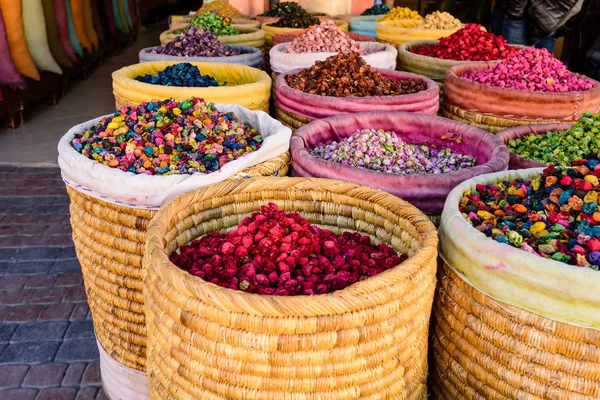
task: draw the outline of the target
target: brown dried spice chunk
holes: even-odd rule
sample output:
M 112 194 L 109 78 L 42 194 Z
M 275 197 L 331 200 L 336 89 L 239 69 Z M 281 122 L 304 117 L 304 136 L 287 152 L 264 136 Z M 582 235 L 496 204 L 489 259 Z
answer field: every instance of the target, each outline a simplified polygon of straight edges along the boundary
M 297 89 L 306 93 L 324 96 L 343 97 L 353 96 L 357 97 L 376 96 L 391 96 L 415 93 L 426 90 L 427 85 L 422 79 L 390 80 L 374 70 L 361 58 L 359 54 L 355 53 L 341 53 L 329 57 L 323 61 L 317 61 L 315 65 L 295 75 L 286 75 L 286 81 L 291 88 Z

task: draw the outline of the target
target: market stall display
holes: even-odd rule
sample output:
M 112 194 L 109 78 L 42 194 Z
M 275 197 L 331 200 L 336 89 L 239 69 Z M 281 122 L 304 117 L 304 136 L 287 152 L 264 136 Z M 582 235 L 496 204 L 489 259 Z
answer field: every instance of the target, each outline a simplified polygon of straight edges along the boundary
M 140 62 L 157 61 L 167 61 L 214 62 L 247 65 L 251 67 L 260 68 L 263 64 L 263 55 L 261 51 L 255 48 L 246 46 L 224 45 L 220 43 L 217 36 L 209 30 L 202 30 L 195 26 L 189 26 L 181 35 L 177 36 L 170 42 L 162 46 L 147 48 L 141 50 L 139 56 Z
M 448 69 L 445 78 L 443 114 L 447 117 L 479 127 L 493 133 L 512 126 L 545 123 L 563 123 L 574 122 L 587 110 L 593 113 L 600 111 L 600 83 L 589 78 L 572 73 L 563 64 L 544 49 L 524 48 L 500 62 L 477 63 L 458 65 Z
M 264 113 L 245 109 L 236 105 L 214 105 L 196 98 L 178 102 L 172 100 L 144 103 L 132 108 L 121 108 L 111 115 L 95 119 L 74 127 L 59 142 L 59 164 L 71 201 L 71 221 L 76 249 L 83 272 L 97 337 L 101 348 L 109 357 L 108 363 L 118 369 L 110 371 L 118 386 L 104 388 L 116 398 L 139 398 L 133 392 L 141 389 L 128 379 L 139 377 L 146 370 L 146 327 L 144 318 L 143 279 L 142 259 L 148 225 L 158 208 L 172 198 L 194 188 L 230 179 L 240 179 L 265 175 L 286 175 L 288 167 L 290 131 Z
M 467 397 L 476 393 L 499 394 L 511 398 L 594 398 L 600 395 L 599 367 L 597 353 L 600 342 L 598 313 L 594 312 L 600 305 L 597 294 L 599 258 L 596 219 L 598 178 L 596 177 L 599 161 L 595 157 L 575 162 L 573 168 L 553 167 L 504 172 L 477 177 L 460 184 L 450 193 L 444 209 L 440 231 L 440 251 L 444 262 L 432 326 L 434 364 L 432 390 L 440 399 Z
M 377 395 L 384 393 L 402 398 L 421 398 L 426 396 L 428 321 L 435 282 L 437 237 L 434 226 L 416 209 L 398 198 L 374 189 L 340 181 L 299 178 L 262 178 L 215 185 L 187 193 L 159 211 L 151 224 L 144 264 L 148 273 L 145 285 L 148 330 L 156 333 L 148 337 L 148 361 L 151 396 L 176 399 L 210 397 L 245 398 L 251 394 L 259 398 L 278 398 L 291 395 L 302 400 L 322 396 L 337 398 Z M 254 241 L 263 229 L 281 230 L 275 221 L 264 221 L 274 207 L 268 204 L 273 203 L 286 213 L 297 213 L 319 227 L 344 236 L 349 244 L 358 239 L 357 252 L 369 238 L 383 249 L 378 258 L 391 250 L 409 256 L 404 262 L 386 271 L 325 295 L 301 296 L 257 294 L 243 292 L 265 279 L 246 268 L 247 281 L 238 282 L 238 290 L 220 287 L 175 266 L 169 258 L 178 247 L 216 230 L 224 232 L 241 224 L 237 231 L 245 229 Z M 334 288 L 352 275 L 341 271 L 326 281 Z M 307 221 L 298 226 L 298 244 L 305 246 L 311 243 L 304 232 Z M 230 250 L 244 252 L 226 244 L 223 255 L 216 254 L 224 263 Z M 283 271 L 280 276 L 291 292 L 295 284 Z M 263 238 L 257 248 L 270 253 L 269 239 Z M 313 268 L 305 285 L 320 273 L 319 261 Z M 324 241 L 321 252 L 326 254 L 337 249 Z M 323 255 L 322 269 L 332 270 Z M 259 341 L 266 345 L 250 346 Z
M 497 138 L 481 130 L 436 116 L 399 112 L 377 111 L 335 116 L 312 122 L 297 130 L 292 137 L 290 147 L 292 155 L 292 172 L 294 176 L 332 178 L 375 187 L 398 196 L 414 205 L 426 214 L 439 217 L 447 195 L 460 182 L 478 175 L 506 170 L 509 156 L 506 146 Z
M 167 61 L 156 61 L 131 65 L 113 72 L 113 91 L 117 108 L 124 106 L 133 106 L 146 101 L 169 98 L 182 99 L 193 97 L 199 97 L 211 102 L 238 104 L 253 110 L 261 110 L 268 111 L 271 87 L 271 80 L 265 72 L 243 65 L 216 63 L 194 62 L 190 63 L 198 68 L 201 74 L 211 76 L 219 82 L 219 87 L 200 88 L 192 87 L 174 87 L 138 82 L 136 77 L 148 74 L 155 75 L 172 65 L 178 64 L 177 62 Z
M 568 166 L 572 162 L 590 154 L 600 154 L 600 114 L 593 114 L 585 111 L 575 124 L 542 124 L 527 126 L 518 126 L 501 131 L 497 135 L 508 147 L 511 152 L 510 169 L 519 169 L 541 167 L 551 164 L 562 166 Z
M 349 113 L 365 111 L 408 111 L 429 114 L 435 114 L 439 108 L 438 87 L 434 82 L 420 75 L 390 70 L 377 70 L 372 68 L 356 53 L 340 53 L 323 61 L 317 61 L 314 66 L 303 70 L 294 70 L 278 76 L 275 84 L 276 98 L 276 117 L 286 125 L 295 130 L 315 119 L 323 118 L 342 113 Z

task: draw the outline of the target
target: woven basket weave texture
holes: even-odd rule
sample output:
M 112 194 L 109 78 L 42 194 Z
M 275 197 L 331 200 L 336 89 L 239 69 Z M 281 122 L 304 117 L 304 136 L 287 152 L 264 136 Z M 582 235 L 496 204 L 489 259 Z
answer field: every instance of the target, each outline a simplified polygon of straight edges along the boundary
M 437 232 L 427 217 L 408 203 L 392 195 L 370 188 L 341 181 L 307 178 L 260 178 L 235 182 L 224 182 L 187 193 L 174 200 L 160 210 L 150 226 L 144 265 L 148 274 L 145 281 L 147 328 L 155 334 L 148 337 L 148 364 L 152 399 L 214 398 L 219 399 L 315 399 L 379 398 L 426 399 L 428 325 L 437 263 Z M 356 231 L 370 235 L 377 243 L 384 242 L 411 257 L 397 267 L 328 295 L 302 296 L 263 296 L 222 288 L 193 276 L 171 264 L 168 255 L 181 245 L 214 230 L 228 230 L 267 202 L 276 202 L 282 210 L 299 212 L 315 224 L 335 232 Z
M 430 379 L 431 391 L 435 399 L 600 399 L 600 331 L 558 322 L 519 308 L 497 301 L 470 285 L 456 272 L 445 264 L 441 270 L 432 321 L 432 358 L 434 362 Z
M 142 260 L 149 222 L 156 212 L 114 204 L 85 194 L 67 185 L 67 189 L 71 202 L 70 209 L 74 243 L 84 276 L 84 281 L 98 341 L 109 355 L 119 363 L 144 372 L 146 363 L 146 328 L 144 316 L 143 277 Z M 290 152 L 243 171 L 229 179 L 240 179 L 266 175 L 285 176 L 289 170 Z

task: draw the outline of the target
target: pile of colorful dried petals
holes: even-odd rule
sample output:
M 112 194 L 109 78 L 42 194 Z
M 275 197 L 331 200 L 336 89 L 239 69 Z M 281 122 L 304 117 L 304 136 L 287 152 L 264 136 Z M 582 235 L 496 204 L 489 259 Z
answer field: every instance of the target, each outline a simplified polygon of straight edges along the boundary
M 238 35 L 240 32 L 231 25 L 231 19 L 224 16 L 216 12 L 207 12 L 197 16 L 192 19 L 191 24 L 198 26 L 203 29 L 207 29 L 212 31 L 215 35 L 220 36 L 227 36 Z
M 217 12 L 222 15 L 228 18 L 241 18 L 245 16 L 230 4 L 228 0 L 216 0 L 211 2 L 203 4 L 201 8 L 197 11 L 195 15 L 199 15 L 208 12 Z
M 584 91 L 596 87 L 594 81 L 580 77 L 569 71 L 564 64 L 545 49 L 537 49 L 533 47 L 529 47 L 514 53 L 493 67 L 476 71 L 469 71 L 461 77 L 484 85 L 538 92 L 561 92 Z
M 311 155 L 333 162 L 356 167 L 369 169 L 380 172 L 400 174 L 425 173 L 446 173 L 456 171 L 460 169 L 473 167 L 476 163 L 476 157 L 455 152 L 448 148 L 433 148 L 426 144 L 414 145 L 407 144 L 394 132 L 372 129 L 359 131 L 338 143 L 334 141 L 330 144 L 314 148 L 310 151 Z
M 189 63 L 179 63 L 177 64 L 167 66 L 164 70 L 160 71 L 156 74 L 148 74 L 136 77 L 135 80 L 142 82 L 155 85 L 183 87 L 208 87 L 219 86 L 218 81 L 209 75 L 202 75 L 198 67 Z
M 388 6 L 385 4 L 376 4 L 369 8 L 364 11 L 361 15 L 364 16 L 379 15 L 383 15 L 387 14 L 390 10 Z
M 422 20 L 422 16 L 416 11 L 412 10 L 408 7 L 404 7 L 396 6 L 389 11 L 385 16 L 377 21 L 400 20 L 408 19 L 417 20 Z
M 396 80 L 388 79 L 372 69 L 357 53 L 338 53 L 337 55 L 331 56 L 323 61 L 317 61 L 312 67 L 305 69 L 294 75 L 286 75 L 286 81 L 290 87 L 311 94 L 323 96 L 345 97 L 350 96 L 362 97 L 367 96 L 391 96 L 415 93 L 428 89 L 426 82 L 420 79 Z
M 466 24 L 464 28 L 460 29 L 452 35 L 442 38 L 435 45 L 414 47 L 410 51 L 417 54 L 436 58 L 461 61 L 479 61 L 502 60 L 517 51 L 517 49 L 507 44 L 507 41 L 501 36 L 497 36 L 482 29 L 482 26 L 478 24 Z
M 551 166 L 546 168 L 541 175 L 529 180 L 521 180 L 485 185 L 477 185 L 476 190 L 466 192 L 460 203 L 460 210 L 466 219 L 481 232 L 500 243 L 506 244 L 543 257 L 581 267 L 587 267 L 596 270 L 600 270 L 600 229 L 599 192 L 600 162 L 596 157 L 575 161 L 572 168 L 567 168 Z
M 152 50 L 152 54 L 162 54 L 183 57 L 220 57 L 233 56 L 241 53 L 220 43 L 217 36 L 211 30 L 203 30 L 197 26 L 191 25 L 186 28 L 182 34 L 175 37 L 174 39 L 163 46 L 157 47 Z
M 511 152 L 521 155 L 527 159 L 536 161 L 546 165 L 553 164 L 559 166 L 568 166 L 573 161 L 578 160 L 587 155 L 600 155 L 600 112 L 594 115 L 588 111 L 585 111 L 575 124 L 569 130 L 549 132 L 539 135 L 532 133 L 516 139 L 512 139 L 508 141 L 507 146 Z
M 418 29 L 440 29 L 444 30 L 455 29 L 462 27 L 461 21 L 456 18 L 449 13 L 445 12 L 436 11 L 432 13 L 425 16 L 423 23 L 417 26 Z
M 170 256 L 171 261 L 182 269 L 204 280 L 226 288 L 265 295 L 279 295 L 283 296 L 323 294 L 343 289 L 356 282 L 374 276 L 403 262 L 408 256 L 399 255 L 387 244 L 373 245 L 369 236 L 363 236 L 358 233 L 345 232 L 340 236 L 311 224 L 298 213 L 287 213 L 271 203 L 243 220 L 237 228 L 226 233 L 213 232 L 180 248 Z
M 85 156 L 108 166 L 132 173 L 153 175 L 192 174 L 198 172 L 214 172 L 229 162 L 261 148 L 262 138 L 259 132 L 248 124 L 241 121 L 232 113 L 219 112 L 213 103 L 206 103 L 201 99 L 193 98 L 180 103 L 172 100 L 145 102 L 133 108 L 122 108 L 111 115 L 104 118 L 85 132 L 77 133 L 72 141 L 74 149 Z
M 326 52 L 357 52 L 362 55 L 367 53 L 359 43 L 351 39 L 341 30 L 337 26 L 332 20 L 322 22 L 316 26 L 308 28 L 287 47 L 283 51 L 289 53 Z

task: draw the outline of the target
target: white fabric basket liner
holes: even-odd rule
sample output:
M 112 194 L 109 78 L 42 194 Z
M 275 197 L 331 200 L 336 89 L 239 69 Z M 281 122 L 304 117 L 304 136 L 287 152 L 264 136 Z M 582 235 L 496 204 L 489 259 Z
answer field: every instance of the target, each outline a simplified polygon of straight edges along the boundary
M 301 69 L 308 68 L 314 65 L 316 61 L 322 61 L 329 57 L 338 54 L 334 52 L 287 53 L 282 51 L 292 43 L 286 42 L 277 45 L 272 48 L 269 53 L 271 67 L 274 72 L 279 73 L 285 73 L 295 69 Z M 368 54 L 361 57 L 372 67 L 383 69 L 396 69 L 397 49 L 391 45 L 374 42 L 358 42 Z
M 100 117 L 77 125 L 69 130 L 60 140 L 58 146 L 58 161 L 64 181 L 73 188 L 88 195 L 113 203 L 135 208 L 156 209 L 178 195 L 199 187 L 221 182 L 250 167 L 260 164 L 283 154 L 289 150 L 289 143 L 292 131 L 262 111 L 249 110 L 239 105 L 227 104 L 216 104 L 217 110 L 225 112 L 232 112 L 241 120 L 250 124 L 262 135 L 263 140 L 261 148 L 226 164 L 216 172 L 161 176 L 155 175 L 134 174 L 104 165 L 77 152 L 70 144 L 76 132 L 83 132 L 104 118 Z

